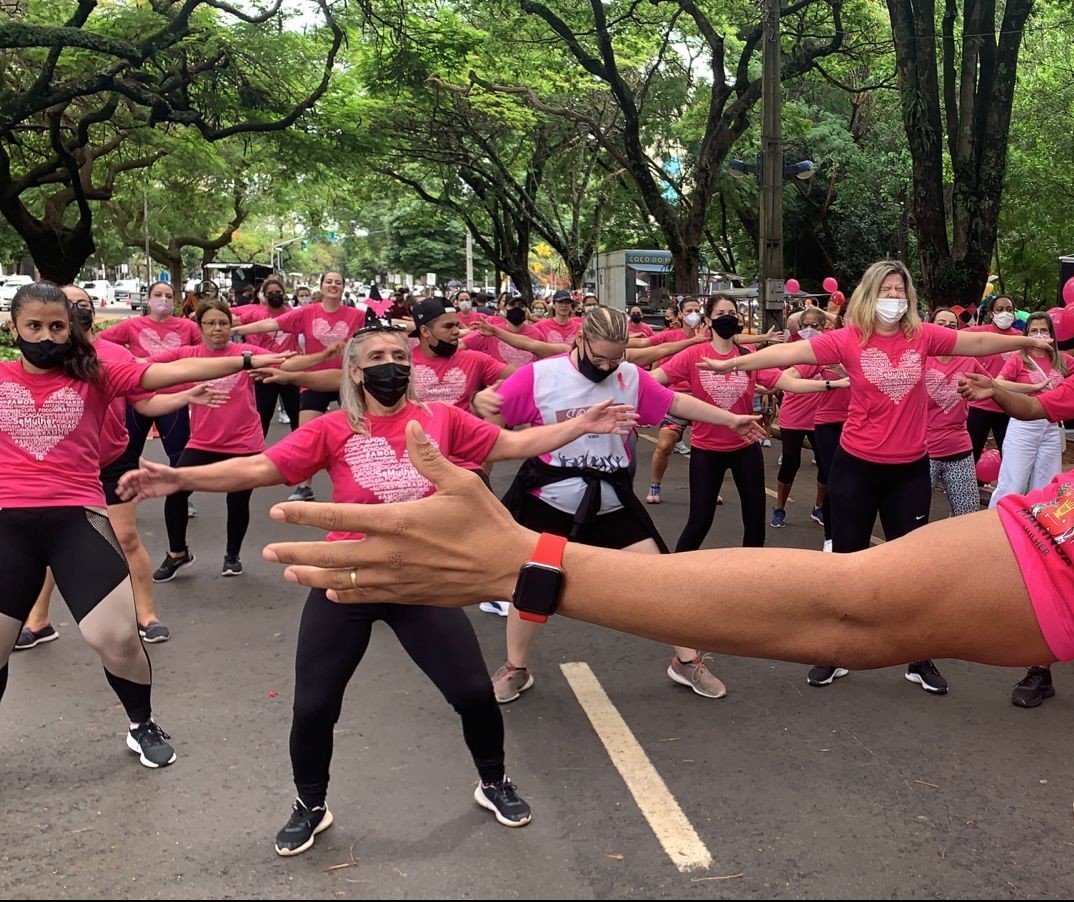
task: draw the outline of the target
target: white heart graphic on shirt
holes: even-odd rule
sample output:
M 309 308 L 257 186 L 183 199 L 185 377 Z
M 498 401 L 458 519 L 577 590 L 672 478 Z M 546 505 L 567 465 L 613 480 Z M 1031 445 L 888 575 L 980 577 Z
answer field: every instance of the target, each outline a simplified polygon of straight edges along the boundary
M 940 371 L 933 369 L 927 369 L 924 375 L 924 379 L 927 391 L 940 409 L 946 414 L 962 400 L 957 390 L 958 382 L 962 374 L 955 374 L 949 379 Z
M 874 348 L 863 350 L 860 357 L 860 364 L 864 377 L 897 405 L 907 396 L 921 379 L 922 359 L 917 350 L 909 349 L 904 351 L 894 366 L 886 353 Z
M 207 382 L 211 389 L 229 394 L 235 388 L 243 374 L 239 373 L 234 373 Z
M 311 334 L 314 339 L 325 346 L 345 340 L 349 337 L 350 328 L 345 320 L 339 320 L 333 325 L 321 317 L 314 317 L 311 328 Z
M 170 332 L 162 336 L 148 326 L 140 330 L 139 335 L 140 344 L 150 357 L 177 349 L 181 346 L 182 341 L 178 333 Z
M 527 351 L 512 346 L 501 340 L 497 340 L 497 348 L 500 359 L 506 364 L 521 367 L 533 361 L 535 355 Z
M 428 493 L 431 485 L 412 465 L 407 451 L 400 459 L 385 438 L 365 435 L 354 435 L 344 444 L 344 460 L 348 465 L 355 483 L 375 495 L 381 502 L 386 503 L 420 499 Z M 432 445 L 439 447 L 434 440 Z
M 80 423 L 84 410 L 84 402 L 80 395 L 71 388 L 62 388 L 50 394 L 40 407 L 36 406 L 29 389 L 13 383 L 5 383 L 0 386 L 0 430 L 8 434 L 14 443 L 39 461 L 43 460 L 54 447 L 71 433 Z
M 699 370 L 699 380 L 703 388 L 715 405 L 725 410 L 729 410 L 742 396 L 748 388 L 750 379 L 747 373 L 739 371 L 723 374 L 718 374 L 708 370 Z
M 419 399 L 425 402 L 442 402 L 454 405 L 463 395 L 467 382 L 467 377 L 464 371 L 456 366 L 447 370 L 438 378 L 433 368 L 423 364 L 418 364 L 413 367 L 411 380 Z

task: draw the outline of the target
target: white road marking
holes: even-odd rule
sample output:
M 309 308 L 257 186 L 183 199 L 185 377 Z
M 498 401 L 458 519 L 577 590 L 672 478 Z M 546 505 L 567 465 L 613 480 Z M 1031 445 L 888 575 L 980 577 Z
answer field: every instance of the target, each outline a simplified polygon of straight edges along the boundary
M 683 872 L 709 867 L 712 863 L 712 857 L 657 771 L 587 664 L 579 662 L 560 664 L 563 674 L 646 820 L 667 854 L 678 869 Z

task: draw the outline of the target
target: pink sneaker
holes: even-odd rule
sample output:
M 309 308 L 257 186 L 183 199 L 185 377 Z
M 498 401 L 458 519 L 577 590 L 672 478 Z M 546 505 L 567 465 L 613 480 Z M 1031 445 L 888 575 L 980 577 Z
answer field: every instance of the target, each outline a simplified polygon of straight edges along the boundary
M 506 662 L 493 675 L 492 680 L 496 701 L 501 704 L 506 704 L 519 698 L 520 694 L 533 686 L 534 680 L 532 675 L 528 668 L 516 668 Z
M 698 653 L 692 662 L 685 663 L 681 662 L 676 654 L 667 670 L 668 676 L 675 682 L 690 688 L 697 694 L 707 698 L 717 699 L 726 696 L 726 686 L 708 670 L 704 654 Z

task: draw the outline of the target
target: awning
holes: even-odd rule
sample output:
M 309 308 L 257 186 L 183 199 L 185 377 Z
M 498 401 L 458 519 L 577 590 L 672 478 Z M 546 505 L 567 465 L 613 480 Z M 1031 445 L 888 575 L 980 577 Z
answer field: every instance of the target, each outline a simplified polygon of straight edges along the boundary
M 658 264 L 628 263 L 627 266 L 637 271 L 653 273 L 670 273 L 671 269 L 670 265 Z

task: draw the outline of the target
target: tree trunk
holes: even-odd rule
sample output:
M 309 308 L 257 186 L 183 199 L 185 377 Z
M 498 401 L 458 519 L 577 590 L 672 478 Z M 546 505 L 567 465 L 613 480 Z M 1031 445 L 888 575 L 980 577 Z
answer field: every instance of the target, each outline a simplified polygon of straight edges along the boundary
M 24 240 L 41 278 L 61 285 L 74 283 L 86 262 L 96 252 L 95 244 L 89 229 L 53 228 L 40 222 L 28 228 L 20 227 L 16 229 Z

